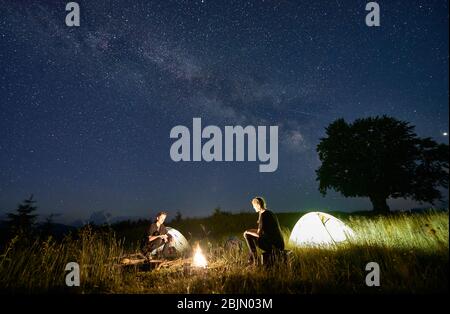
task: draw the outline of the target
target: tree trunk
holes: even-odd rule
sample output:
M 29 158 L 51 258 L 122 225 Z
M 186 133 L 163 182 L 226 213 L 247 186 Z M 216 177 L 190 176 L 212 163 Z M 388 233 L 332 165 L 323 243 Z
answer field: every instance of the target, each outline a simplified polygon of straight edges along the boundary
M 373 211 L 376 213 L 382 214 L 386 214 L 390 212 L 390 209 L 388 205 L 387 204 L 387 197 L 381 196 L 369 196 L 371 203 L 372 201 L 373 207 Z

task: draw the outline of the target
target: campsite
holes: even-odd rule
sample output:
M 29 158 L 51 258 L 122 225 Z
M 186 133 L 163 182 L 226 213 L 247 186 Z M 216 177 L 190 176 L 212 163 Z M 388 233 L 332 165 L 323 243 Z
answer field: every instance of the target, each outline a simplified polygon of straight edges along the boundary
M 449 292 L 449 51 L 449 1 L 284 1 L 144 0 L 122 1 L 5 1 L 0 1 L 1 74 L 0 135 L 0 293 L 20 295 L 23 304 L 22 294 L 59 294 L 50 302 L 39 296 L 48 309 L 60 295 L 85 294 L 145 294 L 145 310 L 153 311 L 158 302 L 170 313 L 175 302 L 164 302 L 165 294 L 242 294 L 241 298 L 275 294 L 289 294 L 293 310 L 305 308 L 298 295 L 335 294 L 378 294 L 417 295 Z M 316 302 L 337 312 L 335 302 Z M 363 309 L 383 298 L 371 298 Z M 124 302 L 128 314 L 134 302 Z M 337 297 L 347 311 L 349 302 Z M 405 313 L 403 299 L 395 297 Z
M 209 217 L 173 219 L 166 224 L 183 235 L 190 247 L 178 258 L 167 262 L 160 267 L 149 267 L 146 263 L 123 264 L 123 259 L 138 252 L 138 242 L 148 221 L 126 221 L 111 225 L 99 226 L 85 226 L 61 241 L 50 238 L 31 243 L 26 251 L 22 249 L 19 239 L 13 240 L 3 252 L 0 261 L 0 286 L 13 292 L 121 293 L 234 293 L 240 294 L 255 293 L 297 293 L 306 294 L 329 293 L 349 294 L 358 293 L 427 293 L 448 291 L 448 282 L 441 279 L 448 277 L 448 212 L 394 213 L 388 216 L 372 215 L 365 213 L 323 213 L 318 215 L 316 210 L 292 213 L 277 213 L 287 248 L 291 252 L 287 261 L 270 267 L 245 265 L 247 252 L 241 231 L 255 225 L 257 217 L 254 213 L 230 213 L 217 209 Z M 313 223 L 331 223 L 327 235 L 335 240 L 330 243 L 324 233 L 309 234 L 309 238 L 296 238 L 309 243 L 304 246 L 295 245 L 290 239 L 296 225 L 304 226 L 305 218 L 315 216 Z M 61 272 L 67 262 L 76 260 L 79 264 L 81 286 L 68 288 L 64 283 L 65 273 Z M 366 265 L 370 262 L 379 263 L 381 274 L 381 285 L 372 287 L 366 285 Z M 333 230 L 333 226 L 345 226 L 355 234 L 344 241 L 340 241 Z M 196 247 L 200 247 L 207 264 L 199 268 L 192 265 Z M 321 239 L 328 243 L 310 243 L 314 239 Z M 181 237 L 179 243 L 186 244 Z

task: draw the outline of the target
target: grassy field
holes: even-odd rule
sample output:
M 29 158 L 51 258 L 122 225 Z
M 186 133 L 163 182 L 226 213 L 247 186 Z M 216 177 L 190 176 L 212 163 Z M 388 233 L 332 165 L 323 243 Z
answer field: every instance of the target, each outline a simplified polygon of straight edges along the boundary
M 269 268 L 246 266 L 247 249 L 228 248 L 224 245 L 227 238 L 234 235 L 241 238 L 242 230 L 255 225 L 256 216 L 247 214 L 229 214 L 220 212 L 210 217 L 201 219 L 184 219 L 170 224 L 185 234 L 191 243 L 199 242 L 208 259 L 210 269 L 197 272 L 188 272 L 172 269 L 145 271 L 137 267 L 125 268 L 116 266 L 122 255 L 135 252 L 135 238 L 140 234 L 142 226 L 124 228 L 124 224 L 114 229 L 94 230 L 86 227 L 77 234 L 66 237 L 63 241 L 47 240 L 34 242 L 24 246 L 19 238 L 13 239 L 0 257 L 0 287 L 3 292 L 15 292 L 38 293 L 51 292 L 74 293 L 301 293 L 309 294 L 320 293 L 423 293 L 448 292 L 449 218 L 448 213 L 398 214 L 388 216 L 370 216 L 350 215 L 339 217 L 353 229 L 357 235 L 352 241 L 333 248 L 296 248 L 288 246 L 292 253 L 288 262 Z M 81 287 L 65 287 L 65 264 L 72 261 L 79 262 L 81 269 Z M 367 287 L 365 283 L 366 272 L 365 267 L 368 262 L 377 262 L 381 267 L 381 287 Z M 290 230 L 301 214 L 280 214 L 279 218 L 287 242 Z

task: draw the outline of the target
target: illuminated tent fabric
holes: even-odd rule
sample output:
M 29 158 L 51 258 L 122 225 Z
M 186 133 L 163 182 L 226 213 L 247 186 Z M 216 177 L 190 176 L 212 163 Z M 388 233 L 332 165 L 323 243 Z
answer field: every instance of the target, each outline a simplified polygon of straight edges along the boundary
M 317 246 L 330 245 L 346 241 L 349 238 L 354 236 L 354 231 L 338 219 L 328 214 L 320 212 L 311 212 L 301 217 L 296 224 L 293 229 L 290 236 L 289 242 L 296 246 Z
M 169 234 L 173 237 L 174 241 L 172 245 L 176 250 L 179 253 L 183 253 L 189 250 L 190 246 L 187 240 L 179 231 L 175 229 L 170 227 L 166 227 L 168 234 Z M 162 250 L 164 246 L 163 245 L 151 252 L 154 254 L 158 251 Z

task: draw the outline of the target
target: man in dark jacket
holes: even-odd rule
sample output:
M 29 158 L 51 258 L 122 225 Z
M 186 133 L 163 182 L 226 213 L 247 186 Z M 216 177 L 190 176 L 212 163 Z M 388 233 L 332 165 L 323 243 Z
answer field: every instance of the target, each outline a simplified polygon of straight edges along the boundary
M 258 229 L 252 229 L 244 231 L 244 237 L 247 243 L 250 252 L 249 257 L 249 264 L 254 264 L 257 260 L 257 247 L 258 247 L 265 252 L 284 251 L 284 241 L 277 217 L 273 212 L 267 209 L 265 200 L 261 197 L 256 197 L 251 201 L 255 211 L 259 213 L 258 225 Z
M 168 233 L 167 229 L 164 224 L 164 222 L 168 214 L 164 212 L 159 212 L 156 217 L 155 222 L 151 224 L 146 233 L 144 240 L 142 244 L 142 250 L 144 254 L 148 257 L 150 257 L 153 251 L 162 247 L 162 256 L 166 256 L 170 255 L 171 245 L 173 241 L 172 236 Z

